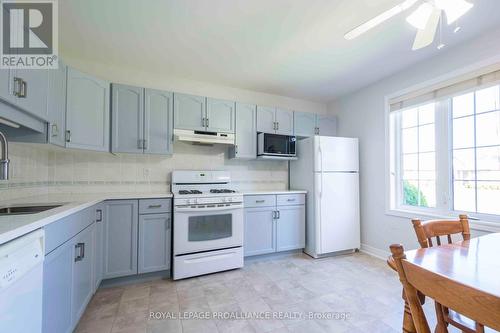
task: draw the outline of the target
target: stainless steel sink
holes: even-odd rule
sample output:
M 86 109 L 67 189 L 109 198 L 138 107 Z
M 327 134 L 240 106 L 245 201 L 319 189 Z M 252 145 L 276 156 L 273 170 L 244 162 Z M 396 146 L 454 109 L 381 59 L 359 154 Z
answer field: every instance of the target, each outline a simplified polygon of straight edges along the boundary
M 35 214 L 62 206 L 61 204 L 57 205 L 45 205 L 37 206 L 33 205 L 29 206 L 16 206 L 6 207 L 0 208 L 0 216 L 11 215 L 12 215 Z

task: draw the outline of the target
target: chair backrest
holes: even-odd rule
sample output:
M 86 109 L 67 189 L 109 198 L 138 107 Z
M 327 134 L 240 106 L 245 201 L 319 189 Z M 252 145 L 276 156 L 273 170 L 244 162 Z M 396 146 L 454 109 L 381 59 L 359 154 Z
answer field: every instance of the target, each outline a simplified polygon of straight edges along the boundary
M 431 220 L 422 222 L 420 219 L 413 219 L 412 222 L 419 242 L 422 248 L 426 248 L 434 246 L 432 238 L 436 238 L 436 245 L 441 245 L 441 236 L 446 236 L 449 245 L 452 243 L 451 235 L 456 234 L 461 234 L 464 240 L 470 240 L 470 230 L 467 215 L 459 215 L 459 220 Z

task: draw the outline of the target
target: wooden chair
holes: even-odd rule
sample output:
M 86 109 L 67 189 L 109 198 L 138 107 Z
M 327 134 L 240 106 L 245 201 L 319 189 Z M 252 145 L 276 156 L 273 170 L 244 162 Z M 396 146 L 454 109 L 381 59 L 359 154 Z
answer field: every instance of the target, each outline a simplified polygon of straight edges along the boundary
M 459 215 L 459 220 L 431 220 L 423 222 L 418 219 L 413 219 L 412 223 L 421 247 L 426 248 L 434 246 L 433 238 L 437 246 L 441 245 L 441 237 L 445 237 L 448 244 L 452 244 L 452 235 L 461 234 L 463 240 L 470 240 L 470 230 L 467 215 Z M 438 322 L 435 332 L 442 333 L 448 332 L 447 327 L 449 325 L 456 327 L 466 333 L 484 333 L 484 326 L 469 319 L 435 302 L 436 312 Z
M 399 244 L 394 244 L 390 246 L 391 255 L 391 262 L 394 266 L 399 276 L 399 278 L 403 286 L 404 297 L 405 301 L 405 320 L 406 318 L 406 307 L 410 312 L 409 316 L 412 321 L 412 332 L 419 333 L 431 333 L 425 314 L 422 307 L 422 300 L 420 296 L 421 294 L 407 280 L 401 260 L 406 259 L 403 246 Z M 403 332 L 407 332 L 408 327 L 403 326 Z M 404 324 L 409 324 L 404 322 Z

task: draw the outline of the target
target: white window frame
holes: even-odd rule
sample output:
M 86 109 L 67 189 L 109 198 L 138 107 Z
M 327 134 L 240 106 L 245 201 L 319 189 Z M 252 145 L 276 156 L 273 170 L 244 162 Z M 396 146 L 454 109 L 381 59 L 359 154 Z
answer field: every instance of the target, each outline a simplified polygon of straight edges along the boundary
M 395 186 L 399 181 L 399 175 L 394 173 L 395 169 L 399 171 L 399 166 L 395 164 L 394 154 L 397 148 L 393 145 L 401 140 L 394 140 L 392 128 L 395 124 L 391 123 L 390 100 L 403 95 L 457 78 L 485 67 L 498 64 L 500 60 L 500 56 L 498 56 L 449 73 L 436 78 L 384 96 L 385 116 L 385 209 L 387 215 L 409 218 L 455 218 L 460 214 L 468 214 L 472 229 L 491 232 L 500 232 L 500 215 L 496 215 L 458 211 L 453 210 L 453 168 L 451 143 L 452 145 L 452 132 L 451 127 L 452 117 L 450 116 L 451 106 L 448 106 L 448 112 L 436 112 L 436 118 L 440 116 L 447 117 L 445 122 L 447 139 L 436 140 L 436 162 L 437 166 L 436 191 L 436 208 L 396 205 L 400 193 L 395 194 Z M 446 154 L 438 154 L 438 150 L 443 152 L 443 148 L 437 145 L 443 145 L 446 141 Z M 442 198 L 438 188 L 447 188 Z M 444 101 L 435 100 L 438 104 Z M 436 135 L 439 132 L 436 125 Z M 447 176 L 443 177 L 444 172 Z

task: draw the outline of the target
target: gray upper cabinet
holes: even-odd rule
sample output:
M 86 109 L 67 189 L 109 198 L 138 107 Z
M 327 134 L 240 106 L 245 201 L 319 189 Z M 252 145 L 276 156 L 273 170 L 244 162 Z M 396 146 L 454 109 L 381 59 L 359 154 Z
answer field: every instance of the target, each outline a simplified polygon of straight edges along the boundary
M 110 86 L 109 82 L 81 72 L 69 67 L 67 73 L 66 143 L 66 147 L 100 151 L 109 151 L 110 125 L 110 114 L 109 110 L 110 90 Z
M 13 94 L 13 86 L 11 78 L 11 70 L 9 69 L 2 69 L 4 68 L 0 69 L 0 97 L 1 99 L 10 103 L 15 104 L 15 97 Z
M 207 98 L 206 123 L 206 131 L 216 132 L 233 133 L 235 132 L 235 102 L 229 101 L 210 98 Z
M 293 206 L 278 206 L 278 218 L 276 223 L 277 227 L 277 251 L 284 251 L 303 248 L 305 247 L 305 205 L 297 205 Z
M 294 135 L 294 116 L 293 111 L 281 109 L 277 108 L 276 111 L 275 121 L 276 123 L 276 134 L 289 135 Z
M 14 71 L 13 75 L 22 81 L 20 85 L 18 96 L 16 100 L 16 105 L 20 108 L 37 117 L 44 120 L 48 120 L 47 105 L 48 84 L 49 76 L 49 71 L 46 69 L 19 69 Z
M 206 105 L 206 97 L 174 93 L 174 128 L 179 129 L 205 131 Z
M 257 131 L 259 132 L 270 133 L 275 133 L 275 118 L 276 108 L 272 107 L 267 107 L 257 106 Z
M 105 202 L 104 215 L 104 269 L 103 278 L 112 278 L 137 274 L 137 255 L 138 225 L 138 200 L 116 200 Z
M 171 220 L 170 213 L 166 213 L 162 214 L 153 214 L 141 215 L 139 218 L 139 230 L 138 253 L 138 273 L 144 273 L 164 270 L 168 270 L 170 268 L 171 244 Z
M 144 152 L 151 154 L 172 154 L 173 152 L 172 144 L 173 130 L 173 93 L 150 89 L 145 89 L 145 98 L 144 145 Z
M 49 124 L 48 135 L 48 139 L 49 143 L 60 146 L 65 147 L 66 105 L 66 67 L 60 60 L 58 69 L 53 69 L 49 70 L 48 92 L 47 101 L 48 120 Z
M 316 116 L 314 113 L 302 112 L 294 112 L 294 123 L 295 135 L 301 137 L 308 137 L 316 135 Z
M 142 88 L 118 84 L 112 84 L 112 99 L 111 104 L 112 112 L 111 116 L 112 122 L 112 127 L 111 148 L 112 152 L 129 153 L 143 153 L 144 123 L 144 89 Z
M 255 159 L 257 154 L 257 137 L 256 139 L 257 128 L 256 105 L 236 103 L 236 123 L 235 142 L 235 146 L 229 148 L 229 155 L 231 158 L 250 159 Z
M 316 134 L 323 136 L 336 136 L 337 120 L 335 116 L 316 115 L 316 125 L 317 129 L 316 130 Z

